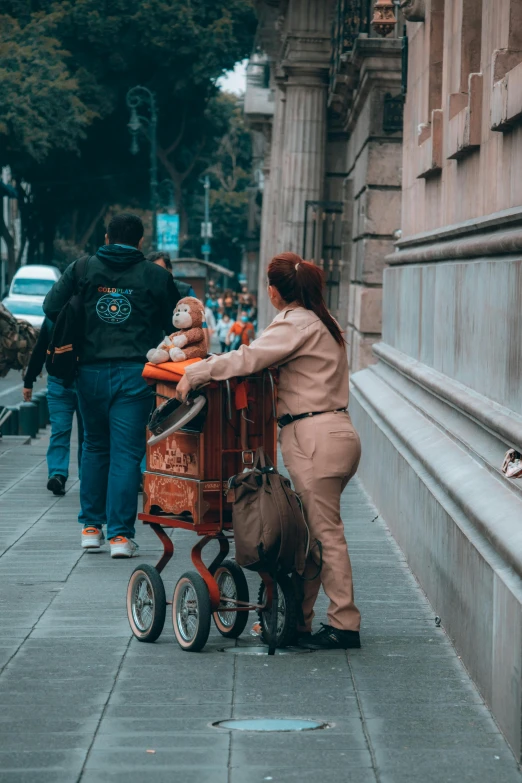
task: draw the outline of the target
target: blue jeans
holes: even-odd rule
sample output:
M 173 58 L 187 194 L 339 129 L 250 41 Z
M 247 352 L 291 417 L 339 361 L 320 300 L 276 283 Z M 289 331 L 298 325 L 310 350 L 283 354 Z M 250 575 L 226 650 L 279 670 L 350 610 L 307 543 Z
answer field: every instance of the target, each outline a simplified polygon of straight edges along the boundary
M 78 521 L 85 527 L 107 525 L 107 536 L 110 540 L 118 535 L 134 538 L 139 486 L 141 479 L 140 464 L 145 451 L 146 427 L 151 408 L 152 393 L 142 377 L 143 364 L 131 362 L 109 361 L 86 365 L 81 365 L 77 382 L 78 394 L 84 425 L 85 434 L 80 491 L 81 510 Z
M 48 477 L 60 475 L 67 479 L 69 474 L 70 450 L 70 444 L 73 420 L 75 411 L 77 415 L 78 435 L 78 468 L 81 475 L 81 468 L 83 433 L 82 419 L 78 409 L 78 400 L 76 387 L 64 388 L 63 381 L 52 376 L 48 376 L 47 385 L 47 399 L 51 424 L 51 436 L 47 454 Z

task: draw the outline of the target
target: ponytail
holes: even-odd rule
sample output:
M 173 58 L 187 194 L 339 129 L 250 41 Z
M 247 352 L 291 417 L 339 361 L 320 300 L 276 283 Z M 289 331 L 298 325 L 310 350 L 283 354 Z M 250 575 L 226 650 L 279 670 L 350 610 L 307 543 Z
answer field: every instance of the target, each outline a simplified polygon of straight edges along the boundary
M 271 261 L 268 268 L 268 276 L 269 284 L 274 286 L 285 301 L 289 303 L 295 302 L 305 308 L 314 312 L 323 323 L 339 345 L 344 345 L 344 339 L 338 324 L 328 311 L 323 296 L 324 279 L 323 272 L 315 265 L 304 260 L 296 254 L 291 252 L 285 252 L 274 257 Z

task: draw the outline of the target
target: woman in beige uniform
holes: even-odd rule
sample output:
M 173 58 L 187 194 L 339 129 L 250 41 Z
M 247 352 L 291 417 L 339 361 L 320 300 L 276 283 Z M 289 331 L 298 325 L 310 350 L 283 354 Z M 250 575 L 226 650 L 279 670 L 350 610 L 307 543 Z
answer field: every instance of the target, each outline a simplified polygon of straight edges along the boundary
M 178 385 L 178 396 L 185 398 L 191 388 L 196 388 L 212 380 L 224 380 L 257 372 L 270 366 L 279 366 L 278 407 L 281 447 L 284 461 L 296 490 L 302 500 L 312 539 L 318 539 L 322 545 L 322 569 L 317 577 L 318 550 L 313 549 L 306 563 L 303 605 L 304 626 L 299 629 L 300 644 L 317 649 L 347 648 L 360 647 L 360 614 L 354 602 L 352 572 L 340 511 L 340 497 L 350 478 L 355 474 L 360 456 L 360 441 L 348 415 L 349 375 L 345 344 L 339 326 L 329 313 L 323 299 L 323 277 L 319 268 L 293 253 L 284 253 L 271 260 L 268 270 L 268 291 L 271 302 L 279 312 L 267 329 L 253 342 L 227 354 L 217 355 L 187 368 L 185 376 Z M 312 636 L 313 609 L 321 583 L 330 601 L 327 626 Z

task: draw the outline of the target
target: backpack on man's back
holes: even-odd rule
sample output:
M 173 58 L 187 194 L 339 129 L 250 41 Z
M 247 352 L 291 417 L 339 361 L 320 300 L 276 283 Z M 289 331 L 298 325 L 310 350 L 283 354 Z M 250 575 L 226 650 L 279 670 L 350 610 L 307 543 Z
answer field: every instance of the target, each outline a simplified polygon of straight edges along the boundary
M 84 256 L 76 262 L 75 269 L 76 284 L 73 294 L 58 315 L 47 352 L 46 369 L 49 375 L 62 380 L 65 387 L 71 386 L 74 382 L 78 369 L 80 347 L 84 332 L 85 320 L 82 292 L 87 265 L 90 257 Z

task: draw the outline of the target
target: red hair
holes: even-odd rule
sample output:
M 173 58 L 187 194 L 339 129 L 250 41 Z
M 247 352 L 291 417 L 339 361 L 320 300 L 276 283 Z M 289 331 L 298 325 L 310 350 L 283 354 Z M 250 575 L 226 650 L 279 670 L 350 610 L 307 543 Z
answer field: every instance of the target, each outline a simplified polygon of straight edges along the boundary
M 338 344 L 343 345 L 344 339 L 338 324 L 328 311 L 323 297 L 324 279 L 323 272 L 315 265 L 304 260 L 294 252 L 285 252 L 274 257 L 271 261 L 268 268 L 268 278 L 269 284 L 275 287 L 284 301 L 290 303 L 295 302 L 305 308 L 314 312 L 327 328 Z

